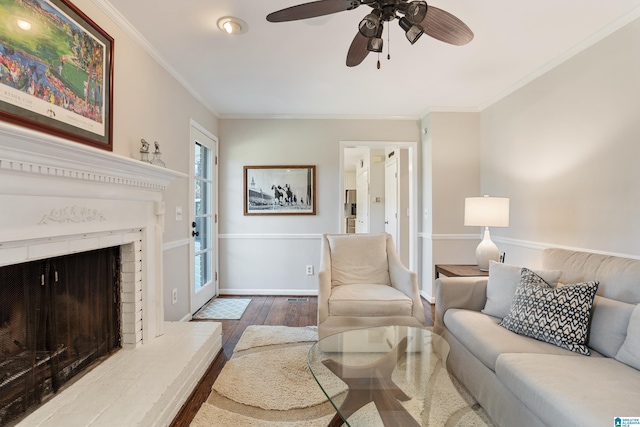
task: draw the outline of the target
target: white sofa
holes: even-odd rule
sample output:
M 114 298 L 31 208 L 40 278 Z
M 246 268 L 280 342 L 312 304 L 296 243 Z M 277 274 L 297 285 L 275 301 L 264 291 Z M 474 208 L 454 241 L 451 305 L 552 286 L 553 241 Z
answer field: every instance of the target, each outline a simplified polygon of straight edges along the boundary
M 614 426 L 614 417 L 640 417 L 640 290 L 640 260 L 558 249 L 546 249 L 543 253 L 543 269 L 561 271 L 559 282 L 565 284 L 594 280 L 600 283 L 594 300 L 587 344 L 591 352 L 590 357 L 512 332 L 499 325 L 501 318 L 482 313 L 487 303 L 487 291 L 495 297 L 502 290 L 486 284 L 493 279 L 491 271 L 489 277 L 441 278 L 436 281 L 436 314 L 435 327 L 450 344 L 451 350 L 448 360 L 449 369 L 469 390 L 498 426 L 521 427 L 534 426 L 593 427 Z

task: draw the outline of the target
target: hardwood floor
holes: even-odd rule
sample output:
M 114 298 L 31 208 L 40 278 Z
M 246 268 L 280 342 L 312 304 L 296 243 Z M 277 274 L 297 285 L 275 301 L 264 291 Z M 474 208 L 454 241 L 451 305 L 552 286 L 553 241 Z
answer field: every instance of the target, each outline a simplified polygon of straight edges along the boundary
M 222 350 L 213 362 L 197 386 L 172 423 L 170 427 L 185 427 L 189 425 L 202 404 L 208 397 L 212 386 L 226 362 L 233 355 L 233 350 L 246 327 L 253 325 L 280 325 L 296 327 L 308 326 L 317 324 L 317 297 L 309 297 L 309 302 L 291 302 L 286 300 L 293 297 L 275 296 L 254 296 L 240 320 L 222 320 L 217 322 L 222 323 Z M 434 308 L 424 300 L 426 325 L 433 325 Z M 224 296 L 219 298 L 235 298 L 230 296 Z

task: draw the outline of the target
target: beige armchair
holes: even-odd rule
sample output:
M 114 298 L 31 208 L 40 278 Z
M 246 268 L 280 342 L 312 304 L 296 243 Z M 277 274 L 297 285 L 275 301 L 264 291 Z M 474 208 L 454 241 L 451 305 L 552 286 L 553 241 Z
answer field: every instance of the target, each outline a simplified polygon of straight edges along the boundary
M 401 262 L 396 252 L 391 235 L 383 234 L 324 234 L 322 238 L 319 274 L 318 307 L 318 334 L 320 338 L 347 330 L 369 327 L 396 325 L 425 327 L 425 315 L 418 287 L 416 274 L 408 270 Z

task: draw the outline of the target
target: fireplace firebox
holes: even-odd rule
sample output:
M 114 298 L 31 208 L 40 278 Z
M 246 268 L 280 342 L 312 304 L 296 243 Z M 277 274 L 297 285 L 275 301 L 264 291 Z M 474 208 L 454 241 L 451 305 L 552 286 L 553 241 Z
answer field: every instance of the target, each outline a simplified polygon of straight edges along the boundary
M 0 426 L 20 418 L 36 406 L 45 402 L 61 389 L 66 382 L 88 368 L 96 361 L 114 352 L 121 346 L 120 305 L 120 247 L 111 247 L 81 253 L 0 267 Z

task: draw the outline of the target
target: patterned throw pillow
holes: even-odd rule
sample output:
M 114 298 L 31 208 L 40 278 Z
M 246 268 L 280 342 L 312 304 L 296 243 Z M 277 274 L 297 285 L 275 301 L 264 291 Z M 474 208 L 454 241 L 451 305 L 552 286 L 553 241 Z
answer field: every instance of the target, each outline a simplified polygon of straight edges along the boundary
M 593 281 L 556 287 L 551 286 L 531 270 L 522 268 L 521 280 L 517 288 L 509 314 L 501 321 L 500 325 L 516 333 L 540 340 L 585 355 L 590 355 L 590 349 L 586 346 L 593 303 L 599 282 Z

